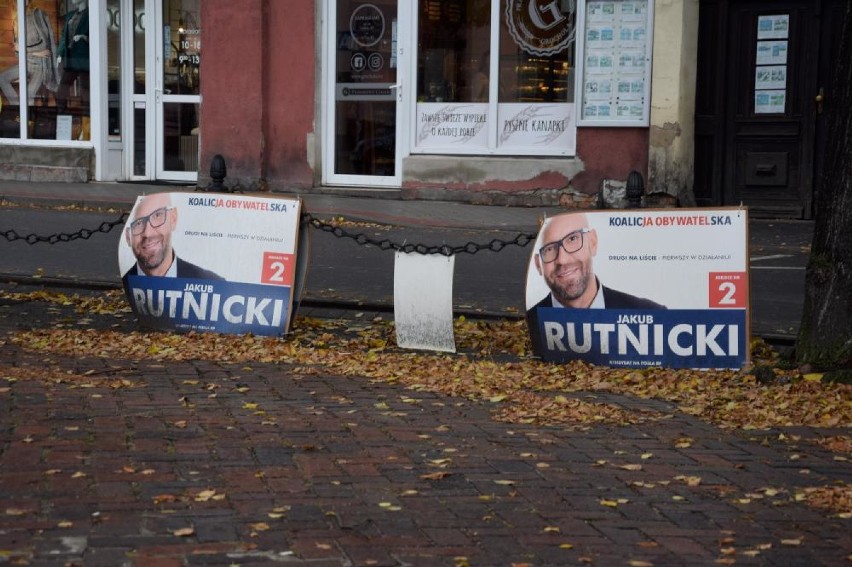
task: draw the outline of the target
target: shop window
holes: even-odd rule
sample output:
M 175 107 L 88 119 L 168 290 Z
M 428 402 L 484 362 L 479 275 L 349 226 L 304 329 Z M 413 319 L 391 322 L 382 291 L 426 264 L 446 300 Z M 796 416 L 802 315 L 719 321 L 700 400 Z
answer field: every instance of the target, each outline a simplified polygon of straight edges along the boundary
M 418 0 L 417 102 L 414 153 L 432 153 L 572 155 L 575 151 L 576 131 L 574 96 L 575 38 L 577 21 L 575 0 L 554 0 L 550 2 L 532 2 L 528 0 Z
M 0 43 L 0 138 L 48 139 L 63 140 L 90 140 L 89 25 L 88 0 L 14 0 L 0 6 L 0 35 L 11 40 Z M 25 49 L 22 62 L 19 57 L 19 48 Z

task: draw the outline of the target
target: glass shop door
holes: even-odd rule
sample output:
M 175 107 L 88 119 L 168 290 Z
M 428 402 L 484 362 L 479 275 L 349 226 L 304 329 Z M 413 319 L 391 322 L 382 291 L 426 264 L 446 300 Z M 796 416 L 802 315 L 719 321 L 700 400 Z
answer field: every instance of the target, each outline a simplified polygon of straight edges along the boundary
M 409 9 L 403 1 L 399 7 L 396 0 L 379 0 L 368 3 L 356 0 L 327 0 L 327 29 L 325 47 L 326 86 L 323 183 L 329 185 L 344 185 L 366 187 L 399 187 L 401 183 L 402 129 L 405 123 L 402 108 L 406 95 L 403 91 L 403 50 L 399 39 L 403 32 L 402 23 L 408 19 L 405 13 Z
M 200 0 L 160 0 L 157 4 L 156 44 L 157 48 L 154 102 L 156 121 L 156 179 L 196 182 L 199 167 L 200 73 L 201 51 Z
M 193 183 L 197 181 L 199 149 L 201 28 L 200 23 L 200 0 L 122 0 L 119 6 L 121 30 L 133 29 L 133 34 L 121 32 L 121 88 L 110 88 L 121 93 L 120 97 L 110 91 L 110 98 L 120 99 L 121 131 L 128 134 L 123 136 L 125 180 L 158 180 Z M 118 124 L 117 112 L 110 108 L 110 120 Z

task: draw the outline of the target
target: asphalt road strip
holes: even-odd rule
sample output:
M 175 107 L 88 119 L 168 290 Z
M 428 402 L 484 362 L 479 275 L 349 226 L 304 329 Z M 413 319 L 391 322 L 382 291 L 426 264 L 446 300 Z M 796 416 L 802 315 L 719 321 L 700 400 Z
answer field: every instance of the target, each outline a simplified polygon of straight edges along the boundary
M 791 258 L 795 256 L 786 254 L 778 254 L 774 255 L 751 257 L 750 269 L 771 270 L 805 270 L 805 266 L 758 266 L 751 264 L 754 262 L 782 259 Z

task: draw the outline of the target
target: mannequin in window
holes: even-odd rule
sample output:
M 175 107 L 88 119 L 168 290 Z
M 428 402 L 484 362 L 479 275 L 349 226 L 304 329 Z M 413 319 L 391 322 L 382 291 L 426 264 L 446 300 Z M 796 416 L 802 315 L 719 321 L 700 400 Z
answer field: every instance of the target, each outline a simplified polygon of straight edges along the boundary
M 71 7 L 66 14 L 63 28 L 59 43 L 57 62 L 61 71 L 61 79 L 57 95 L 58 105 L 62 110 L 67 109 L 69 99 L 71 95 L 80 96 L 84 108 L 88 108 L 89 76 L 89 21 L 88 0 L 70 0 Z
M 27 89 L 29 105 L 33 105 L 40 89 L 44 87 L 51 91 L 56 91 L 58 86 L 58 75 L 55 64 L 56 58 L 56 47 L 51 23 L 47 15 L 42 9 L 32 7 L 33 0 L 26 0 L 26 35 Z M 20 80 L 20 67 L 16 64 L 0 72 L 0 90 L 11 105 L 20 105 L 18 93 L 12 83 Z M 15 35 L 15 52 L 18 48 L 17 17 L 14 21 Z

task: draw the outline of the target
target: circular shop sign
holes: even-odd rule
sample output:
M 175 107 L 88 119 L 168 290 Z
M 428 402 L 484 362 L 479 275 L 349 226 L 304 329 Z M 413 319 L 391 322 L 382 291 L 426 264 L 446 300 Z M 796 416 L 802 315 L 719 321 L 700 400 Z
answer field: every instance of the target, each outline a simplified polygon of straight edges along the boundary
M 377 44 L 383 36 L 385 28 L 385 19 L 380 9 L 372 4 L 362 4 L 353 11 L 350 18 L 350 31 L 353 41 L 363 47 L 371 47 Z
M 568 2 L 568 9 L 561 9 L 558 2 L 551 0 L 508 0 L 505 11 L 509 31 L 517 45 L 530 54 L 544 56 L 553 55 L 562 51 L 574 41 L 576 26 L 576 4 L 573 0 Z

